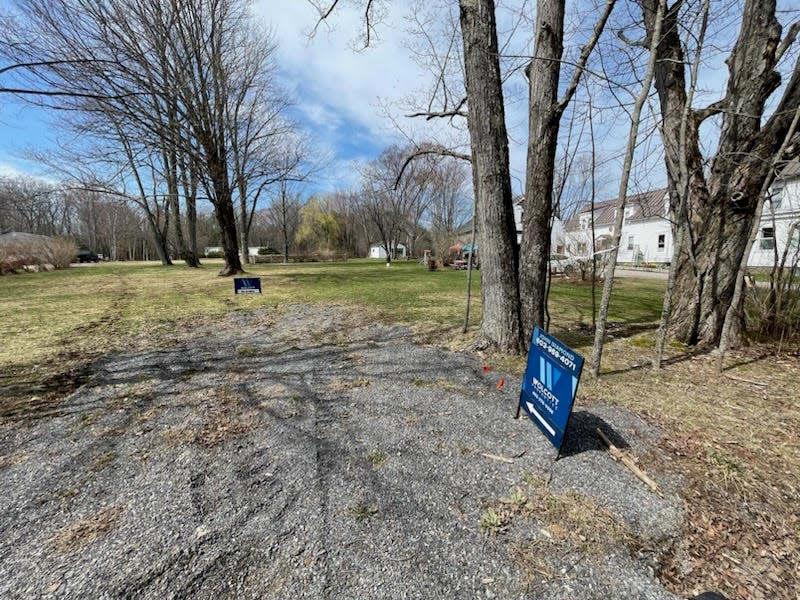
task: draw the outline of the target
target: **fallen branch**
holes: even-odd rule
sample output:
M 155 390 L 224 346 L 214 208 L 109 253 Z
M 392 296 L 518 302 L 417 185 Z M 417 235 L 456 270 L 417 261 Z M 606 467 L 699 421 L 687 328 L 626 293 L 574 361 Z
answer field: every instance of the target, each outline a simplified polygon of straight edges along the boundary
M 490 459 L 499 461 L 504 462 L 509 464 L 513 464 L 514 462 L 512 459 L 505 457 L 497 455 L 486 453 L 481 453 L 482 456 Z
M 613 444 L 602 431 L 598 428 L 596 432 L 601 441 L 608 447 L 609 453 L 615 461 L 620 462 L 642 481 L 655 493 L 663 497 L 663 494 L 658 487 L 657 483 L 639 468 L 630 457 L 626 455 Z
M 725 374 L 725 378 L 726 377 L 732 380 L 757 386 L 762 387 L 767 387 L 769 384 L 743 378 L 734 376 L 729 374 Z

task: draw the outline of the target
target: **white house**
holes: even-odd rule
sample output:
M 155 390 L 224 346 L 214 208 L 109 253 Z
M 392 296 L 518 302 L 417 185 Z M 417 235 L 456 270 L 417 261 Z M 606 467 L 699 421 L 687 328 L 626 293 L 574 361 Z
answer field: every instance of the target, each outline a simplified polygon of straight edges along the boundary
M 378 243 L 370 245 L 369 258 L 386 259 L 387 255 L 385 250 L 382 244 Z M 403 259 L 407 258 L 407 249 L 405 245 L 401 243 L 396 244 L 392 243 L 390 247 L 393 251 L 394 257 Z
M 566 233 L 563 221 L 554 215 L 551 230 L 551 254 L 565 254 Z M 523 214 L 524 196 L 520 194 L 514 201 L 513 206 L 517 243 L 521 244 L 523 228 Z
M 558 217 L 554 217 L 551 230 L 551 253 L 556 254 L 564 254 L 566 250 L 566 233 L 564 224 Z M 517 244 L 521 244 L 523 228 L 523 215 L 524 195 L 518 195 L 513 202 L 513 211 L 515 224 Z M 472 220 L 468 220 L 456 233 L 460 241 L 465 244 L 468 244 L 471 238 L 472 226 Z
M 618 263 L 642 264 L 665 264 L 670 262 L 673 249 L 673 239 L 670 221 L 667 217 L 669 210 L 669 197 L 666 189 L 659 189 L 630 196 L 627 200 L 622 228 L 622 236 L 617 258 Z M 592 252 L 592 204 L 585 204 L 565 225 L 566 254 L 577 257 L 589 257 Z M 610 248 L 617 216 L 616 199 L 595 203 L 594 208 L 594 226 L 595 252 Z
M 786 254 L 785 266 L 791 267 L 800 265 L 800 161 L 796 160 L 786 166 L 771 188 L 759 223 L 759 233 L 748 258 L 748 267 L 771 267 Z M 668 218 L 669 212 L 669 196 L 665 188 L 629 196 L 627 201 L 617 262 L 627 264 L 667 264 L 671 261 L 673 252 L 673 239 L 671 223 Z M 577 257 L 589 257 L 592 251 L 591 220 L 592 211 L 591 204 L 586 204 L 566 224 L 566 254 Z M 616 216 L 616 199 L 594 203 L 595 251 L 610 248 Z
M 785 252 L 786 256 L 785 266 L 792 267 L 800 265 L 800 161 L 796 160 L 787 165 L 773 185 L 764 206 L 759 227 L 759 232 L 748 258 L 748 265 L 756 267 L 772 267 L 775 263 L 781 264 Z

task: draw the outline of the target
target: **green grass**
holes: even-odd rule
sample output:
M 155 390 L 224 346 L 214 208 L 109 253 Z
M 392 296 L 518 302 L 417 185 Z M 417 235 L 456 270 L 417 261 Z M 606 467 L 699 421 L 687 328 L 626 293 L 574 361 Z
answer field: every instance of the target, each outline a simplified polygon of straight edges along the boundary
M 220 260 L 207 260 L 201 269 L 190 269 L 181 265 L 166 267 L 152 263 L 115 263 L 58 271 L 0 277 L 0 337 L 5 341 L 0 351 L 0 366 L 19 366 L 44 361 L 63 351 L 94 354 L 128 348 L 131 340 L 166 336 L 177 324 L 188 325 L 200 319 L 214 319 L 234 310 L 272 309 L 295 303 L 339 305 L 363 311 L 376 321 L 413 324 L 456 332 L 462 326 L 465 300 L 466 276 L 465 271 L 439 270 L 432 272 L 414 262 L 396 262 L 388 270 L 382 261 L 352 260 L 345 263 L 314 263 L 283 265 L 249 265 L 248 274 L 261 277 L 263 295 L 234 295 L 232 280 L 216 276 L 222 264 Z M 646 280 L 618 280 L 610 314 L 610 320 L 641 323 L 657 320 L 660 309 L 663 282 Z M 591 290 L 588 285 L 556 281 L 551 289 L 550 308 L 554 330 L 570 328 L 579 323 L 591 323 Z M 480 320 L 480 278 L 478 272 L 473 279 L 473 303 L 470 326 L 477 326 Z

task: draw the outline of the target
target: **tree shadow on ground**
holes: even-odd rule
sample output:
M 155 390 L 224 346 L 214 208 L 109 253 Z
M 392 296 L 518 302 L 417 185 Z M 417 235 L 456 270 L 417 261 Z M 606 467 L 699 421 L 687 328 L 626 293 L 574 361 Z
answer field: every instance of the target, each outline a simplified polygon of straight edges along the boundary
M 551 334 L 557 336 L 559 340 L 571 347 L 587 347 L 591 348 L 594 342 L 595 331 L 593 325 L 581 323 L 571 326 L 562 327 L 556 326 L 551 328 Z M 658 330 L 659 322 L 645 322 L 645 323 L 614 321 L 607 324 L 607 334 L 616 338 L 625 338 L 632 337 L 642 332 Z
M 669 366 L 681 363 L 696 357 L 706 355 L 712 352 L 714 349 L 706 348 L 697 348 L 662 360 L 662 366 Z M 647 360 L 633 364 L 628 367 L 604 371 L 601 371 L 600 376 L 604 376 L 622 374 L 640 370 L 648 369 L 652 368 L 652 360 L 648 358 Z
M 569 421 L 565 437 L 561 448 L 560 457 L 564 458 L 577 455 L 588 451 L 605 450 L 605 447 L 595 431 L 599 428 L 615 446 L 622 449 L 631 447 L 624 438 L 615 428 L 602 418 L 588 411 L 581 410 L 573 413 Z

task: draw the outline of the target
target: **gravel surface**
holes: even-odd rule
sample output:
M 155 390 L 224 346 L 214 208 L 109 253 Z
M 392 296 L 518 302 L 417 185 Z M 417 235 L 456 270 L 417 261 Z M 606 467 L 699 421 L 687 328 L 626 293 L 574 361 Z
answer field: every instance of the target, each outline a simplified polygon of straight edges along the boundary
M 593 429 L 600 424 L 617 444 L 640 455 L 654 452 L 658 432 L 637 417 L 613 406 L 577 407 L 562 458 L 554 463 L 555 451 L 527 419 L 513 420 L 520 380 L 501 373 L 483 371 L 478 357 L 416 343 L 408 328 L 369 325 L 341 309 L 295 306 L 283 310 L 233 314 L 223 323 L 203 324 L 172 349 L 108 356 L 95 364 L 88 382 L 61 402 L 56 415 L 0 420 L 0 598 L 538 598 L 547 599 L 674 598 L 657 581 L 653 570 L 678 539 L 682 516 L 674 482 L 650 472 L 667 493 L 660 498 L 602 450 Z M 481 527 L 481 518 L 491 506 L 502 512 L 510 492 L 537 488 L 530 501 L 494 530 Z M 554 507 L 574 507 L 565 522 L 552 521 Z M 601 529 L 625 530 L 625 544 Z

